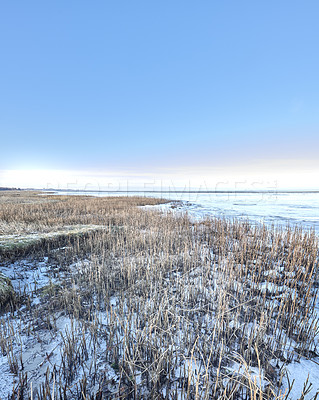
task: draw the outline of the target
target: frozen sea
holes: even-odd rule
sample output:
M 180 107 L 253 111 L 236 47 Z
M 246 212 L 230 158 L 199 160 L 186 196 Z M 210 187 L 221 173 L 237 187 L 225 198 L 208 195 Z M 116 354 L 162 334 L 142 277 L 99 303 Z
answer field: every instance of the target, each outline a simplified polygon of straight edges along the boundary
M 212 193 L 202 192 L 188 192 L 184 191 L 180 192 L 173 191 L 149 192 L 144 191 L 134 192 L 117 192 L 100 192 L 64 191 L 60 191 L 55 194 L 64 194 L 77 195 L 82 194 L 96 196 L 136 196 L 163 198 L 173 201 L 181 201 L 179 209 L 183 211 L 187 211 L 192 218 L 197 219 L 205 218 L 207 216 L 218 216 L 242 219 L 248 219 L 254 223 L 265 223 L 266 225 L 293 226 L 300 226 L 307 229 L 314 229 L 319 235 L 319 192 L 234 192 L 216 192 Z M 167 206 L 161 207 L 165 209 Z

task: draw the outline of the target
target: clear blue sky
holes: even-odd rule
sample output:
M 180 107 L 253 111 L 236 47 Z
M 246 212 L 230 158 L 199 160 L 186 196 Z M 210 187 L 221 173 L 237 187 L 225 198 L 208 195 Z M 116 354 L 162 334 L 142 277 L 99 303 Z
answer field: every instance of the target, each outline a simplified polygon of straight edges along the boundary
M 274 171 L 284 164 L 288 174 L 294 164 L 307 171 L 319 171 L 319 1 L 296 0 L 170 1 L 82 1 L 20 1 L 1 2 L 0 9 L 0 122 L 1 146 L 0 170 L 62 170 L 121 173 L 171 175 L 192 170 L 208 176 L 223 168 L 246 171 L 259 167 L 264 171 Z

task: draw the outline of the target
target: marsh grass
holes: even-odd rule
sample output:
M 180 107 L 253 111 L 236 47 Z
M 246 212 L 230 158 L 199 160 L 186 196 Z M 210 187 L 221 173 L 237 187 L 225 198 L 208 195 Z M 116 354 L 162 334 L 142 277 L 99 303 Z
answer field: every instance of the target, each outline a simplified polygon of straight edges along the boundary
M 315 308 L 318 284 L 318 240 L 314 233 L 290 228 L 282 229 L 253 226 L 248 222 L 218 218 L 192 223 L 186 214 L 178 217 L 171 212 L 165 214 L 136 207 L 148 204 L 159 204 L 160 200 L 144 198 L 96 198 L 73 196 L 38 196 L 35 192 L 22 195 L 11 194 L 0 197 L 0 222 L 2 235 L 54 232 L 66 226 L 93 224 L 104 228 L 59 241 L 54 241 L 28 255 L 30 263 L 39 264 L 39 257 L 46 257 L 49 274 L 53 281 L 42 287 L 25 288 L 17 293 L 16 312 L 2 316 L 0 328 L 0 349 L 7 358 L 11 372 L 16 375 L 16 383 L 12 389 L 12 398 L 29 399 L 214 399 L 288 399 L 292 383 L 287 379 L 286 368 L 292 362 L 317 357 L 317 340 L 318 324 Z M 39 346 L 44 349 L 49 338 L 56 340 L 57 347 L 41 353 L 41 362 L 35 366 L 26 355 Z M 301 399 L 310 391 L 311 382 L 305 382 Z M 15 253 L 15 262 L 26 255 Z M 283 389 L 282 382 L 288 382 L 288 390 Z M 9 261 L 3 254 L 3 265 Z

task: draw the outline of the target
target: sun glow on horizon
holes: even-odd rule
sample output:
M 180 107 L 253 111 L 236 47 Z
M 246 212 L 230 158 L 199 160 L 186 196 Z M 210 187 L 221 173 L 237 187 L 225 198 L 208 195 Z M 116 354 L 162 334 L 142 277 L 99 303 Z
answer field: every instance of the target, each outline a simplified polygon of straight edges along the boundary
M 201 168 L 187 167 L 176 169 L 165 168 L 161 171 L 151 171 L 144 173 L 137 171 L 125 171 L 101 170 L 95 171 L 39 169 L 0 170 L 0 187 L 7 187 L 45 189 L 58 189 L 96 191 L 102 190 L 116 191 L 139 190 L 148 191 L 157 190 L 186 190 L 204 191 L 210 190 L 318 190 L 319 167 L 294 160 L 290 162 L 276 161 L 271 166 L 256 162 L 255 166 L 243 165 L 216 168 Z

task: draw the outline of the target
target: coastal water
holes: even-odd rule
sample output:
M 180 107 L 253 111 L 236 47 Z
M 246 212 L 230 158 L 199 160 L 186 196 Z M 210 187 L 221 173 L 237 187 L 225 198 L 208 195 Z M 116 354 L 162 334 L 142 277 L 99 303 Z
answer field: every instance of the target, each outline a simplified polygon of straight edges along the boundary
M 163 198 L 174 201 L 180 201 L 179 209 L 187 211 L 194 219 L 203 218 L 207 216 L 222 216 L 243 219 L 248 219 L 255 223 L 264 223 L 268 225 L 292 226 L 296 225 L 308 229 L 314 229 L 319 235 L 319 192 L 270 192 L 238 193 L 232 192 L 208 193 L 200 192 L 194 193 L 169 191 L 171 192 L 72 192 L 64 191 L 56 194 L 83 194 L 97 196 L 131 196 L 135 195 L 149 197 Z

